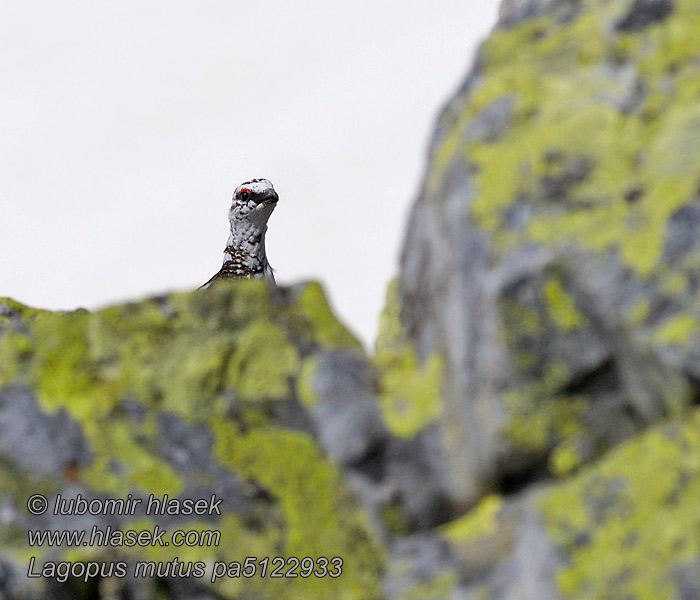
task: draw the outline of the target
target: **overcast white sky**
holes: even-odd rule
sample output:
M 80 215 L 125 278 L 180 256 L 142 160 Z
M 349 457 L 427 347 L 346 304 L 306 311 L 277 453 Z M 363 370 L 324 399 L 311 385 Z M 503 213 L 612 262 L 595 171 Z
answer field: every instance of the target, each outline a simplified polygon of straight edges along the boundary
M 281 284 L 319 278 L 326 285 L 337 314 L 369 344 L 373 339 L 387 281 L 395 274 L 408 209 L 418 190 L 430 133 L 438 110 L 467 74 L 475 48 L 495 23 L 498 0 L 367 1 L 325 2 L 318 0 L 205 0 L 200 2 L 125 0 L 119 2 L 2 0 L 0 8 L 0 295 L 48 309 L 92 308 L 167 290 L 196 288 L 219 269 L 228 231 L 227 213 L 233 188 L 244 180 L 262 176 L 272 180 L 282 199 L 271 219 L 267 240 L 269 259 Z

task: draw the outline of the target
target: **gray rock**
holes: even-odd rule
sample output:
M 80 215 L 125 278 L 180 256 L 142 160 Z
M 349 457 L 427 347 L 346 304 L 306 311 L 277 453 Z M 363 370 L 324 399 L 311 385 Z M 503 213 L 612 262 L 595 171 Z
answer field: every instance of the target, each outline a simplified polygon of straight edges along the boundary
M 392 492 L 392 497 L 401 507 L 405 518 L 411 530 L 423 530 L 447 520 L 451 516 L 449 493 L 445 486 L 446 477 L 444 472 L 443 455 L 441 448 L 441 432 L 437 426 L 430 426 L 409 440 L 393 439 L 389 445 L 385 460 L 386 484 Z
M 443 421 L 452 424 L 452 436 L 444 441 L 451 475 L 445 483 L 455 501 L 465 498 L 473 500 L 483 492 L 494 470 L 498 452 L 496 435 L 506 412 L 504 403 L 495 392 L 508 380 L 509 358 L 498 323 L 497 292 L 489 275 L 490 250 L 487 236 L 467 223 L 467 209 L 476 192 L 469 174 L 456 165 L 449 170 L 439 197 L 431 194 L 421 197 L 413 208 L 403 255 L 400 281 L 404 323 L 422 359 L 437 350 L 445 359 L 444 397 L 445 405 Z M 473 415 L 477 409 L 482 417 L 477 421 Z
M 508 128 L 511 121 L 513 108 L 516 104 L 516 99 L 513 95 L 500 98 L 492 103 L 481 111 L 473 120 L 466 129 L 464 135 L 464 141 L 469 142 L 475 140 L 479 140 L 487 142 L 492 142 L 498 140 Z
M 310 412 L 322 444 L 327 453 L 343 466 L 357 464 L 377 450 L 388 439 L 372 388 L 372 377 L 366 360 L 359 355 L 349 352 L 323 352 L 318 357 L 318 366 L 312 378 L 316 401 Z
M 17 387 L 8 387 L 0 390 L 0 454 L 19 468 L 24 469 L 36 476 L 53 475 L 67 468 L 85 466 L 90 462 L 90 451 L 86 440 L 78 423 L 72 419 L 63 408 L 51 415 L 42 411 L 34 394 L 25 388 Z
M 238 477 L 213 457 L 213 433 L 205 427 L 190 425 L 178 416 L 168 413 L 158 415 L 160 454 L 188 483 L 181 497 L 190 498 L 209 498 L 212 494 L 222 499 L 222 510 L 225 508 L 237 514 L 246 514 L 250 508 L 250 499 Z M 202 483 L 203 475 L 209 483 Z M 171 521 L 178 521 L 177 517 Z
M 490 579 L 491 598 L 499 600 L 563 600 L 556 587 L 556 572 L 562 567 L 562 560 L 545 531 L 533 507 L 528 506 L 521 512 L 521 519 L 513 550 L 508 559 L 496 567 Z
M 615 24 L 615 28 L 619 31 L 630 32 L 642 30 L 654 23 L 665 20 L 671 13 L 674 7 L 674 0 L 635 0 L 627 13 L 620 18 Z
M 652 220 L 639 172 L 624 181 L 623 193 L 611 190 L 581 191 L 602 167 L 595 152 L 561 140 L 536 151 L 517 140 L 549 138 L 557 123 L 544 122 L 538 106 L 518 111 L 530 90 L 511 87 L 482 105 L 479 96 L 509 64 L 502 56 L 489 63 L 497 43 L 492 40 L 457 95 L 449 102 L 437 126 L 424 188 L 411 210 L 399 274 L 403 325 L 422 360 L 436 353 L 444 358 L 443 408 L 437 452 L 444 457 L 433 462 L 443 470 L 429 481 L 441 481 L 436 487 L 447 491 L 448 505 L 467 508 L 488 491 L 521 487 L 561 466 L 552 456 L 565 440 L 570 456 L 581 462 L 594 460 L 604 448 L 618 443 L 691 401 L 700 373 L 700 353 L 691 334 L 699 315 L 697 296 L 700 280 L 696 197 L 691 196 L 668 217 L 663 251 L 656 266 L 639 268 L 619 248 L 637 224 Z M 541 52 L 540 41 L 569 27 L 572 45 L 579 44 L 570 21 L 591 8 L 580 2 L 559 0 L 505 0 L 494 36 L 510 40 L 508 29 L 522 27 L 522 52 L 531 57 L 533 86 L 548 86 L 550 73 L 571 83 L 571 89 L 546 97 L 559 114 L 616 110 L 622 123 L 644 121 L 641 115 L 650 82 L 641 77 L 637 55 L 599 56 L 594 66 L 582 66 L 566 53 Z M 540 241 L 529 233 L 534 225 L 570 215 L 571 222 L 582 222 L 613 197 L 630 216 L 617 235 L 601 248 L 581 240 Z M 674 4 L 668 0 L 635 0 L 616 24 L 608 13 L 600 26 L 610 35 L 631 34 L 671 16 Z M 480 151 L 498 162 L 493 146 L 503 147 L 503 163 L 520 165 L 505 176 L 526 182 L 508 198 L 501 198 L 498 183 L 481 179 Z M 582 403 L 574 422 L 560 428 L 551 415 L 577 402 Z M 676 175 L 695 181 L 698 173 L 684 154 L 673 163 Z M 523 21 L 552 16 L 550 29 L 529 31 Z M 641 149 L 637 152 L 640 172 L 655 176 Z M 659 137 L 677 135 L 676 125 L 662 123 Z M 590 237 L 605 223 L 605 217 L 591 217 Z M 594 73 L 598 84 L 589 90 L 582 85 Z M 679 318 L 678 341 L 673 340 L 676 329 L 663 330 Z M 486 214 L 485 197 L 494 205 L 493 214 Z M 668 292 L 673 278 L 680 291 Z M 681 328 L 684 322 L 691 333 L 685 338 Z M 576 437 L 564 432 L 581 428 Z
M 559 22 L 566 23 L 574 20 L 583 9 L 581 0 L 503 0 L 499 8 L 499 20 L 498 25 L 501 27 L 512 27 L 528 19 L 531 19 L 546 13 L 550 13 L 556 16 Z
M 425 534 L 418 534 L 394 540 L 390 545 L 390 558 L 388 571 L 384 583 L 384 592 L 388 598 L 401 598 L 413 588 L 420 586 L 428 586 L 441 576 L 455 574 L 458 562 L 451 552 L 446 542 L 435 535 Z

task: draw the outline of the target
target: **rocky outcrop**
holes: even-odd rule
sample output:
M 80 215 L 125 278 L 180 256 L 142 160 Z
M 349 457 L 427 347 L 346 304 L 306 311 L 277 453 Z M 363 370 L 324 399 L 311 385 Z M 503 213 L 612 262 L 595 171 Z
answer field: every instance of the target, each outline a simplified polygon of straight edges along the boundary
M 697 399 L 698 361 L 698 216 L 700 212 L 700 115 L 697 102 L 700 15 L 696 3 L 648 1 L 586 2 L 557 0 L 503 3 L 500 25 L 483 45 L 471 76 L 440 117 L 421 194 L 413 209 L 406 238 L 399 281 L 403 325 L 423 361 L 438 354 L 444 361 L 440 438 L 446 465 L 445 492 L 453 506 L 468 507 L 490 491 L 514 493 L 535 480 L 570 474 L 652 424 L 685 411 Z
M 700 232 L 700 115 L 697 104 L 700 12 L 693 1 L 504 1 L 499 25 L 482 47 L 470 76 L 440 116 L 421 193 L 413 208 L 404 245 L 397 295 L 388 305 L 402 316 L 397 327 L 415 353 L 417 371 L 441 360 L 440 390 L 430 425 L 420 431 L 437 439 L 436 468 L 426 477 L 442 515 L 466 514 L 421 534 L 418 543 L 442 550 L 427 571 L 419 556 L 393 550 L 388 581 L 399 597 L 474 598 L 692 598 L 698 596 L 697 493 L 700 475 L 694 460 L 697 432 Z
M 337 353 L 351 363 L 361 355 L 357 341 L 332 316 L 318 284 L 307 284 L 272 296 L 264 282 L 242 282 L 187 294 L 174 294 L 95 312 L 53 313 L 30 309 L 10 300 L 0 301 L 0 515 L 1 560 L 0 598 L 240 598 L 371 598 L 379 596 L 384 552 L 366 514 L 352 495 L 337 466 L 321 451 L 312 417 L 304 410 L 296 386 L 305 360 L 333 361 Z M 221 531 L 219 543 L 203 547 L 108 547 L 92 544 L 29 547 L 27 531 L 44 530 L 91 531 L 93 527 L 144 532 L 165 529 Z M 343 557 L 343 589 L 330 577 L 299 578 L 292 587 L 268 577 L 224 577 L 210 584 L 213 564 L 243 561 L 248 557 Z M 64 562 L 128 563 L 131 569 L 137 561 L 204 563 L 203 577 L 93 577 L 87 585 L 79 578 L 28 578 L 28 563 L 34 556 L 36 573 L 46 564 Z M 44 494 L 52 508 L 59 494 L 63 499 L 142 499 L 142 504 L 134 514 L 30 515 L 25 506 L 33 494 Z M 152 494 L 157 498 L 221 499 L 220 514 L 193 515 L 145 514 L 146 499 Z

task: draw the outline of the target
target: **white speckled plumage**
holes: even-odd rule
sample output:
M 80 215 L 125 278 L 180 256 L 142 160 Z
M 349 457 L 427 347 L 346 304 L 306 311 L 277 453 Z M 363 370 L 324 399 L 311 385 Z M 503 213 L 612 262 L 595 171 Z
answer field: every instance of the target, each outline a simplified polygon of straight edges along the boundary
M 275 282 L 273 271 L 266 257 L 265 244 L 265 237 L 268 221 L 276 205 L 279 198 L 271 182 L 266 179 L 253 179 L 238 186 L 234 192 L 229 213 L 230 232 L 225 250 L 222 269 L 201 287 L 206 288 L 219 279 L 260 277 L 265 279 L 274 286 Z

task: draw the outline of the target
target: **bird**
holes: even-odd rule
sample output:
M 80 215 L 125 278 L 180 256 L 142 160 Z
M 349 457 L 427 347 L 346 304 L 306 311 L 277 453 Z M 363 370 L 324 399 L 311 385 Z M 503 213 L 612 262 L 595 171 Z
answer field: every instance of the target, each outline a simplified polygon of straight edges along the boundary
M 260 178 L 244 182 L 235 189 L 228 215 L 230 226 L 230 232 L 224 252 L 223 264 L 220 270 L 199 289 L 206 289 L 218 280 L 240 278 L 264 278 L 271 286 L 276 287 L 274 273 L 267 259 L 265 248 L 265 237 L 268 221 L 279 200 L 278 194 L 269 180 Z

